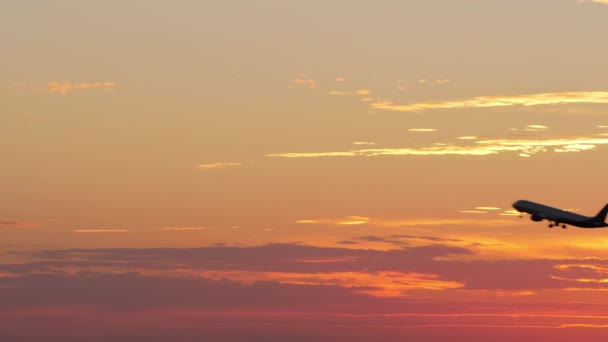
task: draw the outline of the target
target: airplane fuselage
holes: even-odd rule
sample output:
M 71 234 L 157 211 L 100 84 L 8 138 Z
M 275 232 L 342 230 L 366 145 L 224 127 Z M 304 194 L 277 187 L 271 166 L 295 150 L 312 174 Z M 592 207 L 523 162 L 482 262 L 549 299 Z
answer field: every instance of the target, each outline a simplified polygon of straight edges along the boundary
M 547 220 L 554 223 L 549 226 L 570 225 L 585 228 L 599 228 L 608 226 L 605 222 L 597 217 L 591 217 L 578 214 L 537 203 L 525 200 L 518 200 L 513 205 L 514 208 L 520 212 L 522 212 L 530 214 L 533 221 L 538 221 Z

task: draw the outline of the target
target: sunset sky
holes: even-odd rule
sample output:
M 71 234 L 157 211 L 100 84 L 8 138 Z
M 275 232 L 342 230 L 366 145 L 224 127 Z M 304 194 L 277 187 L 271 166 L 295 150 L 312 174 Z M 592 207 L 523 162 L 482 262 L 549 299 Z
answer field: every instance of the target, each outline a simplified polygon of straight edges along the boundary
M 215 1 L 66 1 L 5 0 L 0 7 L 0 340 L 168 341 L 339 341 L 472 341 L 605 340 L 608 336 L 608 229 L 550 229 L 514 212 L 511 203 L 525 199 L 592 216 L 608 202 L 606 181 L 608 174 L 608 0 L 595 0 Z

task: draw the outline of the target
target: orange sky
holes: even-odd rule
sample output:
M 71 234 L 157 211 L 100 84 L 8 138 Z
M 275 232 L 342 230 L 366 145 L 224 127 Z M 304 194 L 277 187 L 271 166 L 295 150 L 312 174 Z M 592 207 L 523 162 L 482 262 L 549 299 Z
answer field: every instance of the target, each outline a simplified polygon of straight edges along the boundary
M 251 323 L 265 339 L 264 317 L 282 322 L 276 336 L 340 338 L 377 335 L 379 327 L 387 327 L 386 339 L 497 336 L 506 328 L 525 341 L 558 336 L 553 330 L 581 331 L 592 339 L 607 335 L 608 230 L 554 229 L 517 217 L 510 205 L 518 199 L 527 199 L 592 216 L 608 201 L 604 189 L 608 143 L 608 81 L 603 72 L 607 55 L 608 3 L 598 0 L 473 1 L 270 1 L 212 3 L 188 0 L 169 3 L 160 1 L 40 2 L 10 0 L 0 6 L 0 39 L 3 43 L 0 79 L 0 279 L 11 302 L 0 306 L 0 316 L 14 325 L 13 338 L 44 320 L 22 318 L 60 316 L 62 324 L 47 327 L 49 336 L 65 337 L 60 331 L 82 313 L 102 323 L 116 313 L 116 339 L 137 336 L 128 327 L 147 327 L 168 320 L 166 334 L 186 340 L 189 333 L 237 341 L 246 337 Z M 191 298 L 204 289 L 215 300 L 173 298 L 157 299 L 167 288 Z M 218 324 L 195 328 L 207 315 L 216 315 Z M 341 328 L 357 324 L 362 330 L 351 337 Z M 244 323 L 235 331 L 222 328 L 230 320 Z M 314 332 L 307 336 L 295 322 L 301 320 Z M 78 333 L 100 333 L 83 324 Z M 140 295 L 130 284 L 151 288 Z

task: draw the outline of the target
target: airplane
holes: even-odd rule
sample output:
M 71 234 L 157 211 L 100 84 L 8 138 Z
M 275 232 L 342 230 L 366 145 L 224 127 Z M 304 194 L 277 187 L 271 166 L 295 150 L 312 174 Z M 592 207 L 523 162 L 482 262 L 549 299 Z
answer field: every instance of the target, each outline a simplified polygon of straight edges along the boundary
M 549 228 L 560 226 L 565 229 L 567 224 L 570 225 L 583 228 L 599 228 L 608 227 L 608 225 L 605 221 L 608 211 L 608 204 L 606 204 L 600 212 L 595 217 L 585 216 L 559 209 L 526 200 L 518 200 L 511 206 L 521 213 L 527 213 L 531 215 L 531 220 L 536 222 L 544 220 L 549 220 Z

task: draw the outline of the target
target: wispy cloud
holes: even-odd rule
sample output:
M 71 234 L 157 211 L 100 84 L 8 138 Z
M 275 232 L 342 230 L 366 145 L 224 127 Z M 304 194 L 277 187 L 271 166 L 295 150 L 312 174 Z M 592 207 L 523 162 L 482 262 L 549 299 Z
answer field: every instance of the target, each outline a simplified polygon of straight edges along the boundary
M 19 82 L 14 83 L 13 86 L 15 93 L 20 94 L 28 92 L 36 92 L 42 94 L 54 94 L 62 96 L 68 95 L 70 92 L 96 89 L 104 92 L 108 92 L 116 89 L 117 85 L 115 82 L 81 82 L 59 81 L 53 81 L 42 84 L 38 84 Z
M 530 131 L 534 132 L 547 130 L 548 128 L 547 126 L 541 125 L 527 125 L 525 128 L 526 131 Z
M 345 151 L 315 152 L 295 152 L 268 154 L 267 157 L 297 158 L 307 158 L 330 157 L 384 156 L 395 155 L 401 156 L 410 155 L 426 156 L 449 155 L 474 156 L 484 156 L 510 152 L 517 153 L 523 157 L 529 157 L 535 154 L 543 152 L 555 152 L 559 153 L 570 152 L 580 152 L 590 150 L 595 148 L 599 145 L 604 145 L 608 144 L 608 138 L 590 137 L 581 137 L 579 138 L 526 140 L 527 139 L 507 139 L 479 140 L 474 143 L 469 145 L 437 144 L 428 147 L 414 148 L 386 148 L 364 149 Z
M 593 3 L 608 4 L 608 0 L 578 0 L 579 3 Z
M 204 227 L 167 227 L 159 229 L 162 231 L 196 231 L 205 230 L 208 228 Z
M 451 80 L 449 79 L 442 79 L 432 80 L 427 78 L 423 78 L 418 80 L 418 83 L 423 84 L 446 84 L 451 82 Z
M 423 218 L 401 219 L 392 219 L 374 218 L 359 216 L 350 216 L 343 218 L 302 219 L 295 222 L 299 224 L 314 224 L 337 225 L 358 225 L 367 224 L 371 226 L 388 227 L 403 227 L 426 226 L 466 225 L 483 225 L 488 226 L 507 225 L 512 224 L 512 221 L 506 220 L 480 219 L 470 219 L 448 218 L 441 219 L 435 218 Z
M 506 210 L 501 213 L 499 213 L 499 215 L 504 216 L 519 216 L 522 214 L 516 210 Z
M 479 206 L 472 209 L 458 211 L 461 213 L 474 214 L 486 214 L 491 211 L 498 211 L 501 209 L 497 207 L 487 206 Z
M 30 222 L 12 221 L 0 221 L 0 227 L 14 227 L 27 228 L 31 228 L 39 226 L 38 224 Z
M 428 128 L 411 128 L 407 130 L 410 132 L 423 132 L 421 133 L 428 132 L 436 132 L 437 130 L 438 129 Z
M 359 141 L 355 141 L 357 142 L 353 142 L 353 145 L 375 145 L 375 142 Z
M 329 95 L 336 96 L 362 96 L 366 98 L 366 100 L 371 93 L 369 90 L 365 89 L 359 89 L 355 91 L 349 92 L 332 89 L 326 93 Z M 362 102 L 366 102 L 368 101 L 364 101 Z
M 304 72 L 299 74 L 291 81 L 290 88 L 300 87 L 312 89 L 317 89 L 321 86 L 319 82 L 315 80 L 310 77 L 310 73 L 306 72 Z
M 331 219 L 309 219 L 299 220 L 295 223 L 306 224 L 325 224 L 348 225 L 359 225 L 368 223 L 370 219 L 369 217 L 357 216 L 349 216 L 345 218 Z
M 79 233 L 118 233 L 129 232 L 129 230 L 127 229 L 79 229 L 75 230 L 72 230 L 72 232 Z
M 438 109 L 473 108 L 499 107 L 512 106 L 529 106 L 586 103 L 604 104 L 608 103 L 608 92 L 599 91 L 593 92 L 570 92 L 544 93 L 508 96 L 501 95 L 493 96 L 482 96 L 459 100 L 449 101 L 425 102 L 416 103 L 401 105 L 388 101 L 372 103 L 371 105 L 374 109 L 407 112 L 419 112 L 427 110 Z
M 215 169 L 219 168 L 238 167 L 243 166 L 245 165 L 241 163 L 231 162 L 220 162 L 216 163 L 202 164 L 197 165 L 198 168 L 203 169 Z

